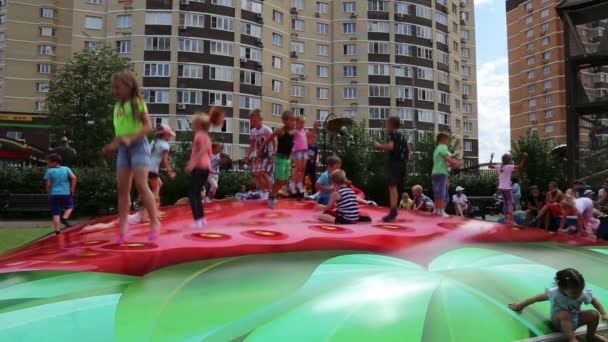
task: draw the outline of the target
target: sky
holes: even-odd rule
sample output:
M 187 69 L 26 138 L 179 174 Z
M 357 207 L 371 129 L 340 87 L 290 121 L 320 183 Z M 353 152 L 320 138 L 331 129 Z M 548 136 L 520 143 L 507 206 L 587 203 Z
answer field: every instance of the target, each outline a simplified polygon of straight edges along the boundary
M 475 0 L 477 63 L 477 77 L 479 132 L 479 150 L 480 164 L 489 161 L 490 155 L 493 151 L 498 156 L 510 150 L 509 88 L 508 77 L 507 40 L 506 23 L 505 0 Z

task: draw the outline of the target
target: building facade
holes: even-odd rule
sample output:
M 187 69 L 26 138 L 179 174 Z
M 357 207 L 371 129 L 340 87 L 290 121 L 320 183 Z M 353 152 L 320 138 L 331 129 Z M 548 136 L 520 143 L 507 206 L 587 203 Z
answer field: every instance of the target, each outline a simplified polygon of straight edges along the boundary
M 261 107 L 270 126 L 279 126 L 281 111 L 290 109 L 312 121 L 325 119 L 330 113 L 366 122 L 372 131 L 381 129 L 389 115 L 399 115 L 410 132 L 449 131 L 461 141 L 462 154 L 469 165 L 477 163 L 478 138 L 474 13 L 472 0 L 350 1 L 258 0 L 55 0 L 42 5 L 36 0 L 17 1 L 1 0 L 0 32 L 3 69 L 0 102 L 3 110 L 42 114 L 51 71 L 67 62 L 74 52 L 104 44 L 115 46 L 118 53 L 132 62 L 134 71 L 141 79 L 150 114 L 155 123 L 168 123 L 179 131 L 190 130 L 189 115 L 196 110 L 205 110 L 214 105 L 226 107 L 227 121 L 221 132 L 228 153 L 237 159 L 244 154 L 249 138 L 248 111 Z

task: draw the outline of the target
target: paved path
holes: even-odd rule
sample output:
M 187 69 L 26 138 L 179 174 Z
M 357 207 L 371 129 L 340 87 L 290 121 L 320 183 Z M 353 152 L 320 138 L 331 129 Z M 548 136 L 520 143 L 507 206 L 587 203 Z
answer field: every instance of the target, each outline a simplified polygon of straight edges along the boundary
M 0 220 L 0 229 L 5 228 L 48 228 L 52 226 L 51 219 L 47 220 Z M 78 218 L 80 219 L 70 220 L 70 223 L 75 224 L 80 223 L 87 220 L 86 219 Z

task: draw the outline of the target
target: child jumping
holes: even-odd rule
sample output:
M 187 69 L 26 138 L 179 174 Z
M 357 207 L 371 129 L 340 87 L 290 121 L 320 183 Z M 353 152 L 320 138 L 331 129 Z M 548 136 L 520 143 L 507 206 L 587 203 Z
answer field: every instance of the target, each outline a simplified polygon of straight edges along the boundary
M 67 227 L 70 226 L 68 221 L 74 208 L 73 199 L 73 195 L 76 187 L 77 179 L 71 169 L 65 166 L 61 166 L 62 157 L 58 154 L 53 153 L 47 156 L 47 164 L 48 168 L 44 177 L 46 184 L 46 190 L 50 197 L 50 201 L 53 225 L 55 230 L 55 235 L 60 233 L 61 223 Z
M 582 275 L 575 269 L 569 268 L 557 272 L 555 278 L 556 287 L 551 288 L 542 293 L 527 299 L 520 303 L 515 303 L 508 305 L 512 310 L 521 312 L 528 306 L 537 302 L 545 301 L 549 301 L 551 305 L 551 321 L 554 330 L 563 332 L 567 337 L 569 342 L 574 342 L 578 341 L 575 334 L 575 330 L 580 326 L 587 325 L 586 341 L 607 341 L 607 339 L 596 334 L 600 319 L 600 314 L 603 320 L 608 321 L 608 316 L 602 304 L 592 295 L 591 291 L 585 289 L 585 281 Z M 592 305 L 597 311 L 593 310 L 587 310 L 581 311 L 581 306 L 583 303 Z
M 262 198 L 266 200 L 272 187 L 272 182 L 270 178 L 270 173 L 273 168 L 273 154 L 276 148 L 276 143 L 274 140 L 269 144 L 263 145 L 265 146 L 262 150 L 261 146 L 269 139 L 273 132 L 269 127 L 263 124 L 263 117 L 260 109 L 254 109 L 249 116 L 251 130 L 250 131 L 250 144 L 249 149 L 243 161 L 249 162 L 252 152 L 257 151 L 253 166 L 253 171 L 256 182 L 262 193 Z
M 220 142 L 213 142 L 212 145 L 211 168 L 208 180 L 210 187 L 206 200 L 208 202 L 213 200 L 219 186 L 219 179 L 221 160 L 221 152 L 224 145 Z
M 132 185 L 134 181 L 140 197 L 151 218 L 150 240 L 154 240 L 160 235 L 160 228 L 154 195 L 148 184 L 148 178 L 151 155 L 150 146 L 146 135 L 152 131 L 152 126 L 146 105 L 142 97 L 138 82 L 133 74 L 127 71 L 116 73 L 112 76 L 112 94 L 118 99 L 114 107 L 113 118 L 116 138 L 109 144 L 104 147 L 103 152 L 107 155 L 117 150 L 117 174 L 118 204 L 120 232 L 117 242 L 121 243 L 125 241 L 125 236 L 128 226 L 128 218 L 131 201 L 130 194 Z
M 189 192 L 190 203 L 193 215 L 194 221 L 192 228 L 196 229 L 200 229 L 208 225 L 204 216 L 204 211 L 201 192 L 203 189 L 209 175 L 211 163 L 212 145 L 208 132 L 211 124 L 209 116 L 205 113 L 195 113 L 192 118 L 192 124 L 195 132 L 190 159 L 186 167 L 186 172 L 191 175 L 191 180 Z
M 462 162 L 452 158 L 448 148 L 451 140 L 450 135 L 443 133 L 438 133 L 436 140 L 437 146 L 434 151 L 433 155 L 432 184 L 435 202 L 434 214 L 441 217 L 447 217 L 449 216 L 445 211 L 447 204 L 446 200 L 449 171 L 448 167 L 457 168 L 461 166 Z
M 374 143 L 374 148 L 388 152 L 388 172 L 389 184 L 390 212 L 387 216 L 383 217 L 383 222 L 389 222 L 395 220 L 398 214 L 397 210 L 398 204 L 398 194 L 403 183 L 406 173 L 406 164 L 410 151 L 410 146 L 407 142 L 407 138 L 402 136 L 399 132 L 401 122 L 399 117 L 393 116 L 388 119 L 386 124 L 387 136 L 387 144 Z
M 513 223 L 513 190 L 511 180 L 513 171 L 523 170 L 526 162 L 528 158 L 528 154 L 524 152 L 523 154 L 523 158 L 520 164 L 516 166 L 513 163 L 512 157 L 508 152 L 502 156 L 502 164 L 493 165 L 493 160 L 494 154 L 491 155 L 491 159 L 488 167 L 491 169 L 496 169 L 498 172 L 499 183 L 498 188 L 503 197 L 503 213 L 505 217 L 505 223 Z
M 294 161 L 294 168 L 292 171 L 292 178 L 289 187 L 291 193 L 294 194 L 298 193 L 300 194 L 304 194 L 304 178 L 307 161 L 308 150 L 307 133 L 305 126 L 305 117 L 299 115 L 296 119 L 296 129 L 292 157 Z
M 175 135 L 172 129 L 166 124 L 161 124 L 157 129 L 156 138 L 152 144 L 150 169 L 148 175 L 151 186 L 156 202 L 158 208 L 160 205 L 160 190 L 163 184 L 159 174 L 161 164 L 167 172 L 168 177 L 172 180 L 175 179 L 176 173 L 172 171 L 169 159 L 170 146 L 169 142 Z
M 282 113 L 282 117 L 283 127 L 276 129 L 269 138 L 262 143 L 258 150 L 258 154 L 263 154 L 266 146 L 277 139 L 277 147 L 274 161 L 275 175 L 274 184 L 268 200 L 270 209 L 274 209 L 277 203 L 276 196 L 278 192 L 286 183 L 289 179 L 289 173 L 291 169 L 291 155 L 294 145 L 296 116 L 294 112 L 288 110 Z

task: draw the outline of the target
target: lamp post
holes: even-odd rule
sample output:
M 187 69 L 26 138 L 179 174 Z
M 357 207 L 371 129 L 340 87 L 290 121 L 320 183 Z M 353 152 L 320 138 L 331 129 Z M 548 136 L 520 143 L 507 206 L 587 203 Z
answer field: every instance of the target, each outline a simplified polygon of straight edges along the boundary
M 323 122 L 323 158 L 322 163 L 324 166 L 327 159 L 327 125 L 331 117 L 336 118 L 338 116 L 334 113 L 329 113 L 326 117 Z

